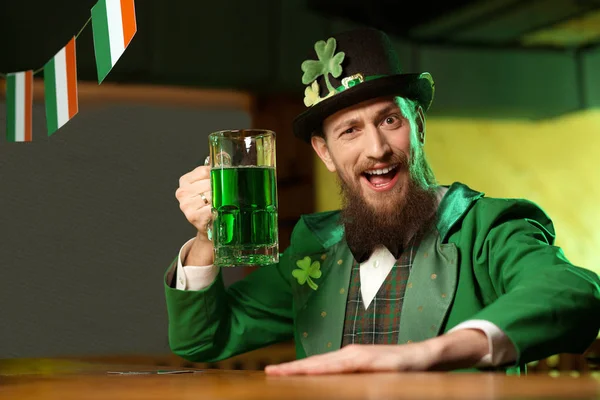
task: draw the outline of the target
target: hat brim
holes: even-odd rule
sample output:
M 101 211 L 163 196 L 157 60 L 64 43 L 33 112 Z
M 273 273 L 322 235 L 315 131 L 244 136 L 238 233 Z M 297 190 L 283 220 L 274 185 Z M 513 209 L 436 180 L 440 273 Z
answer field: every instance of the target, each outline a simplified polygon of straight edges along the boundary
M 434 83 L 429 73 L 415 73 L 413 74 L 399 74 L 367 81 L 345 90 L 316 104 L 296 117 L 293 122 L 293 131 L 295 136 L 307 142 L 316 131 L 320 130 L 323 120 L 343 109 L 374 98 L 386 96 L 400 96 L 417 101 L 426 112 L 433 100 L 434 90 Z

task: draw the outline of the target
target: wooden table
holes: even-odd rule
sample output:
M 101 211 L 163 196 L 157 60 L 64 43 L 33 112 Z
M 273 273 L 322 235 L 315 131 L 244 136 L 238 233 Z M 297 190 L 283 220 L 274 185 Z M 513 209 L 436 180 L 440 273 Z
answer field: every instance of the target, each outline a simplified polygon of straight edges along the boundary
M 165 373 L 155 366 L 108 365 L 62 360 L 43 360 L 33 361 L 5 360 L 0 362 L 0 399 L 36 400 L 109 399 L 133 400 L 138 399 L 192 399 L 196 400 L 229 399 L 309 399 L 313 400 L 326 399 L 482 399 L 600 399 L 600 379 L 589 376 L 576 377 L 552 377 L 544 375 L 532 375 L 525 377 L 506 376 L 502 374 L 418 373 L 392 373 L 319 376 L 269 377 L 258 371 L 186 370 L 191 372 L 175 374 Z

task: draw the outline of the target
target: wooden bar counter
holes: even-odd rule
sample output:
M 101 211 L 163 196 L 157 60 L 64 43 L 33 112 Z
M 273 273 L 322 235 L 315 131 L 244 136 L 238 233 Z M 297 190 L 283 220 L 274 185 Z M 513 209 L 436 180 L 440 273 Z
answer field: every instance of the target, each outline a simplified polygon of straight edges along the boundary
M 457 373 L 390 373 L 314 376 L 270 377 L 259 371 L 249 371 L 164 368 L 153 366 L 115 365 L 63 360 L 45 360 L 36 361 L 0 360 L 0 399 L 37 400 L 105 399 L 182 399 L 206 400 L 221 399 L 344 399 L 582 399 L 600 399 L 600 379 L 587 375 L 576 377 L 564 376 L 532 375 L 521 377 L 492 373 L 471 374 Z

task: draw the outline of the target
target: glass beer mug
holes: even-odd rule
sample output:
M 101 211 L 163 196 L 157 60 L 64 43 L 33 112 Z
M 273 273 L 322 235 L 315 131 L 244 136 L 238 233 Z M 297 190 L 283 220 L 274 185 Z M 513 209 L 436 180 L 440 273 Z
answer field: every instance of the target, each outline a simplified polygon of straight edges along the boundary
M 261 266 L 277 263 L 279 258 L 278 243 L 278 207 L 277 202 L 275 133 L 268 130 L 246 129 L 244 130 L 228 130 L 211 133 L 209 137 L 210 156 L 207 161 L 211 168 L 212 210 L 212 223 L 211 234 L 214 247 L 214 265 L 222 267 L 247 266 L 245 265 Z

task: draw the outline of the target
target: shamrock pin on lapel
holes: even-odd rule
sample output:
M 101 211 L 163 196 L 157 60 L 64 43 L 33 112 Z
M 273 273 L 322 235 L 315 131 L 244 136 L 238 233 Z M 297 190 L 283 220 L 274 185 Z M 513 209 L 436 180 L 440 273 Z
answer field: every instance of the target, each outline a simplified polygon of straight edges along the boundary
M 299 268 L 292 271 L 292 274 L 297 280 L 300 285 L 307 283 L 310 288 L 317 291 L 318 286 L 313 280 L 321 277 L 322 273 L 320 269 L 320 261 L 315 261 L 311 263 L 311 258 L 307 256 L 302 259 L 297 261 L 296 264 Z
M 304 73 L 302 77 L 302 83 L 306 85 L 313 84 L 306 88 L 304 102 L 307 108 L 335 94 L 336 90 L 331 84 L 329 80 L 329 73 L 335 78 L 340 76 L 342 72 L 342 63 L 345 56 L 345 52 L 339 52 L 335 54 L 337 44 L 335 38 L 329 38 L 326 43 L 324 40 L 317 41 L 314 47 L 319 60 L 306 60 L 301 64 L 301 68 Z M 323 75 L 329 94 L 322 99 L 319 95 L 319 87 L 316 78 Z

